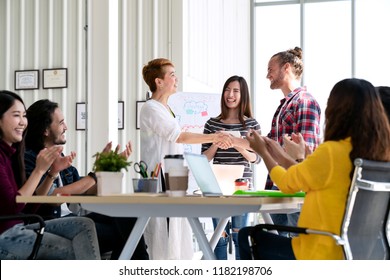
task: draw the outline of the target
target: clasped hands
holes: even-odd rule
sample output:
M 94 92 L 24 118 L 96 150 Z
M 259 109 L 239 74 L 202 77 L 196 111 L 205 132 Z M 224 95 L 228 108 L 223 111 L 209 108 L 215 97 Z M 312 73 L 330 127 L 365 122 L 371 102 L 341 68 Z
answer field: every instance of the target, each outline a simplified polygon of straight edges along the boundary
M 236 137 L 230 134 L 223 131 L 218 131 L 215 133 L 215 137 L 213 143 L 215 145 L 219 148 L 222 149 L 226 149 L 224 150 L 231 148 L 235 146 L 235 139 Z

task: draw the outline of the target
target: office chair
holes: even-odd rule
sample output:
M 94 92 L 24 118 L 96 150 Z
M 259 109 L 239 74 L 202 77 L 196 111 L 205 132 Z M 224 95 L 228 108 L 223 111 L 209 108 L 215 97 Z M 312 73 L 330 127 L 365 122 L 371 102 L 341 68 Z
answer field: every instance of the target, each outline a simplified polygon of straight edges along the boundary
M 251 230 L 250 235 L 252 242 L 252 248 L 253 256 L 256 260 L 256 250 L 253 248 L 255 240 L 253 237 L 258 230 L 273 230 L 293 232 L 301 234 L 319 234 L 328 236 L 334 239 L 337 244 L 343 247 L 345 259 L 365 259 L 388 260 L 390 256 L 389 241 L 390 243 L 390 219 L 389 215 L 390 209 L 390 162 L 381 162 L 362 159 L 358 158 L 354 162 L 355 169 L 348 196 L 344 216 L 341 227 L 341 232 L 340 236 L 333 233 L 314 229 L 264 224 L 257 225 Z
M 39 229 L 36 230 L 37 236 L 37 237 L 34 243 L 32 251 L 28 258 L 29 260 L 32 259 L 36 259 L 41 243 L 46 225 L 42 217 L 38 215 L 34 214 L 26 214 L 20 213 L 22 214 L 18 214 L 6 215 L 0 216 L 0 221 L 17 220 L 23 220 L 25 224 L 34 223 L 36 222 L 39 223 Z

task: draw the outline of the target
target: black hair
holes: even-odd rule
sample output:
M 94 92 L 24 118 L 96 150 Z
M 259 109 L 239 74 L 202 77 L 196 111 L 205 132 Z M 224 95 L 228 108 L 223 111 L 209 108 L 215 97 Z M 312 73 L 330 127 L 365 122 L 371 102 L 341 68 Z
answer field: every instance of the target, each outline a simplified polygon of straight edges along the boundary
M 16 149 L 16 151 L 13 155 L 11 159 L 14 176 L 17 185 L 20 187 L 23 185 L 26 180 L 24 160 L 25 143 L 25 139 L 26 129 L 23 135 L 22 141 L 17 143 L 13 143 L 12 147 Z M 10 91 L 4 90 L 0 90 L 0 119 L 2 119 L 5 112 L 6 112 L 14 105 L 16 100 L 20 101 L 24 106 L 25 106 L 23 101 L 21 97 L 15 93 Z M 0 139 L 4 138 L 3 137 L 3 132 L 0 127 Z
M 29 128 L 26 137 L 26 148 L 38 152 L 44 148 L 44 133 L 47 128 L 49 128 L 53 120 L 52 117 L 55 110 L 59 107 L 58 104 L 47 99 L 43 99 L 37 101 L 30 106 L 27 110 L 27 117 L 29 124 Z

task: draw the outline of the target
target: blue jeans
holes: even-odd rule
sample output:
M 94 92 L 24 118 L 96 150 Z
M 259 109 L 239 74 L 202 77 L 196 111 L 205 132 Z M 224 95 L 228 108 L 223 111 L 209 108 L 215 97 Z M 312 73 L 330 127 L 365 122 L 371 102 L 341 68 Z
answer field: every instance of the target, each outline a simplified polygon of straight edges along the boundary
M 296 212 L 298 213 L 284 214 L 270 214 L 272 220 L 275 225 L 295 226 L 297 226 L 297 222 L 300 214 L 300 212 Z M 288 237 L 292 237 L 298 235 L 295 233 L 279 231 L 279 235 L 285 236 Z
M 294 255 L 291 243 L 291 238 L 286 237 L 276 234 L 271 233 L 266 231 L 257 231 L 255 239 L 257 245 L 252 249 L 257 251 L 256 252 L 259 257 L 255 259 L 272 260 L 295 260 L 295 255 Z M 249 230 L 253 227 L 245 227 L 240 230 L 238 234 L 238 240 L 241 260 L 252 260 L 252 250 L 249 244 L 248 237 L 249 239 Z
M 235 259 L 238 260 L 240 259 L 238 239 L 238 231 L 243 227 L 247 226 L 248 220 L 248 214 L 243 214 L 243 215 L 231 217 L 231 227 L 232 231 L 230 235 L 230 230 L 228 224 L 225 229 L 226 237 L 221 237 L 218 242 L 214 251 L 217 260 L 227 260 L 227 252 L 229 240 L 231 237 L 235 247 Z M 213 221 L 214 229 L 218 225 L 219 219 L 213 217 Z
M 77 260 L 96 260 L 100 259 L 100 254 L 94 222 L 91 219 L 82 217 L 70 217 L 65 219 L 55 219 L 47 221 L 43 238 L 38 254 L 37 259 L 50 260 L 58 259 Z M 17 224 L 0 235 L 0 259 L 27 259 L 31 252 L 37 235 L 34 230 L 40 227 L 36 224 L 25 225 L 21 224 Z
M 297 213 L 285 214 L 270 214 L 270 216 L 274 224 L 277 225 L 291 226 L 296 227 L 299 218 L 300 212 L 295 212 Z M 280 235 L 288 237 L 296 236 L 298 234 L 286 232 L 278 232 L 279 234 Z M 279 189 L 275 186 L 273 186 L 272 188 L 273 190 L 277 190 Z

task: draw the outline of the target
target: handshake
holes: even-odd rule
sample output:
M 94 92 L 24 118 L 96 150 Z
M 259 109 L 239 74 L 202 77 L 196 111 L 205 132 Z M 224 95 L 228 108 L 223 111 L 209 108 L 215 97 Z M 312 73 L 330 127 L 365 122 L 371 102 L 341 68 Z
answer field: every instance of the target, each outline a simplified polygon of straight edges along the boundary
M 219 131 L 214 134 L 214 137 L 213 144 L 222 149 L 227 149 L 235 147 L 239 147 L 244 146 L 244 148 L 249 148 L 249 142 L 241 137 L 240 132 L 238 131 Z

